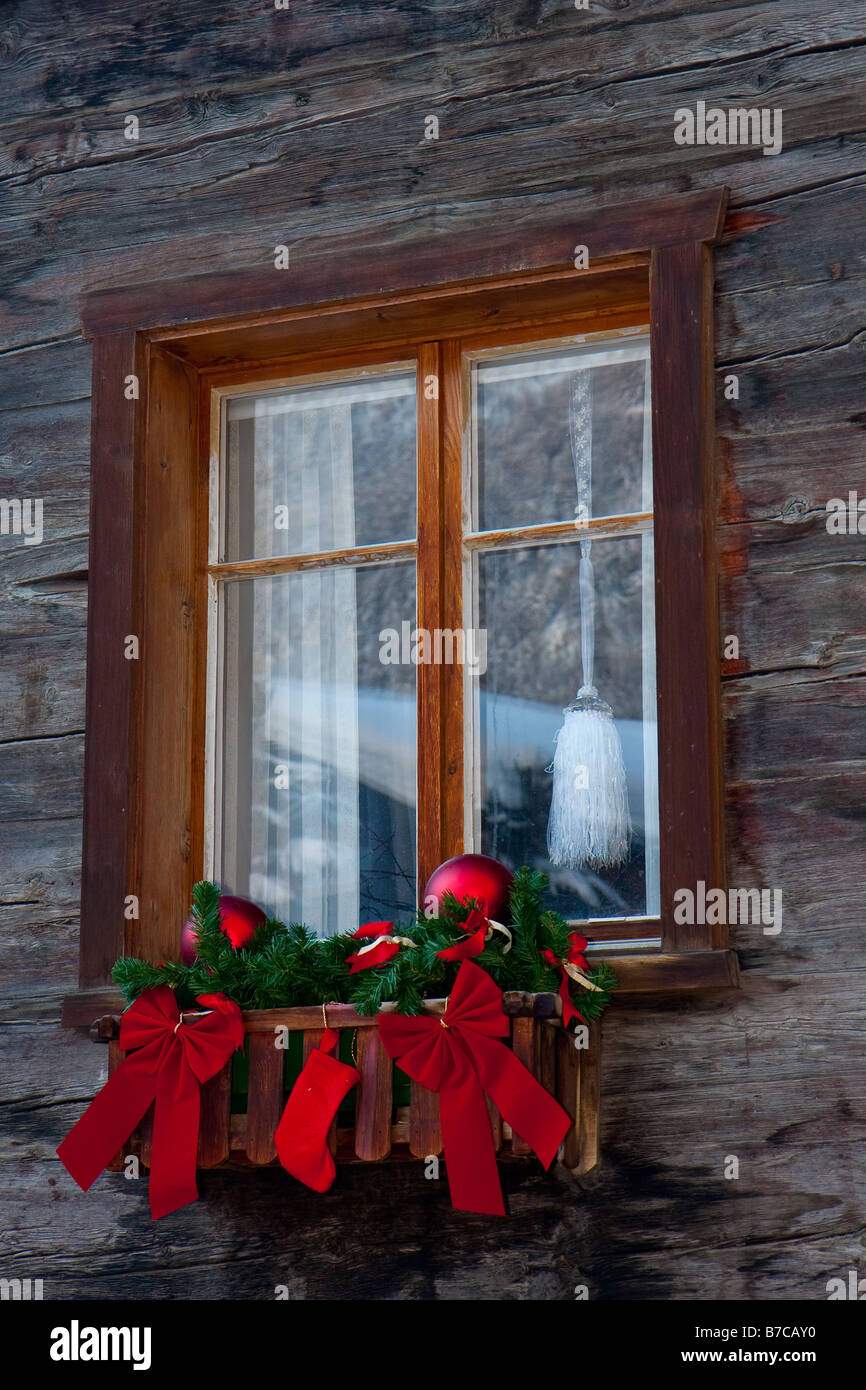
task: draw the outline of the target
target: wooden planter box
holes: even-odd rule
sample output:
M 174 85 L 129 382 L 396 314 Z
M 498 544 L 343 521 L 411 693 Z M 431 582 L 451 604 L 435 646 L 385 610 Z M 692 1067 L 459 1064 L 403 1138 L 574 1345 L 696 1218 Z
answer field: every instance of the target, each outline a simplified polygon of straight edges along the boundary
M 299 1066 L 320 1043 L 323 1034 L 321 1006 L 244 1012 L 248 1074 L 245 1111 L 238 1107 L 243 1098 L 233 1087 L 233 1062 L 202 1087 L 198 1167 L 265 1165 L 277 1162 L 274 1135 L 287 1098 L 286 1051 L 275 1047 L 275 1030 L 280 1027 L 302 1035 L 296 1054 Z M 399 1073 L 381 1044 L 375 1018 L 359 1015 L 351 1005 L 335 1004 L 327 1007 L 328 1026 L 336 1030 L 357 1030 L 356 1057 L 361 1080 L 350 1096 L 354 1101 L 353 1123 L 343 1124 L 339 1113 L 331 1129 L 328 1143 L 338 1161 L 422 1158 L 442 1153 L 438 1096 Z M 514 1052 L 574 1120 L 559 1154 L 566 1167 L 584 1174 L 597 1165 L 601 1024 L 591 1023 L 589 1048 L 576 1050 L 573 1035 L 562 1028 L 559 995 L 504 993 L 503 1006 L 512 1023 L 510 1044 Z M 150 1166 L 153 1106 L 108 1169 L 121 1172 L 125 1155 L 136 1154 L 145 1168 Z M 494 1144 L 499 1158 L 525 1156 L 532 1151 L 501 1118 L 488 1097 Z M 91 1038 L 109 1044 L 109 1072 L 113 1072 L 126 1055 L 119 1048 L 119 1016 L 106 1014 L 91 1025 Z M 444 1011 L 446 1000 L 429 1000 L 425 1011 L 438 1016 Z M 395 1104 L 395 1090 L 406 1092 L 409 1104 Z M 341 1038 L 341 1058 L 350 1059 Z

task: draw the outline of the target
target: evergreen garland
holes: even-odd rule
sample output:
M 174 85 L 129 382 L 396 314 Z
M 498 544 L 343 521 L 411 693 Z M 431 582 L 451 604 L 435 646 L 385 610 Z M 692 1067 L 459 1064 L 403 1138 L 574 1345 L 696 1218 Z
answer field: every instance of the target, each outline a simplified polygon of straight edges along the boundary
M 474 903 L 445 894 L 440 903 L 440 916 L 427 919 L 421 912 L 412 925 L 395 927 L 395 934 L 406 935 L 416 947 L 403 946 L 393 959 L 350 976 L 347 960 L 364 943 L 349 933 L 320 940 L 305 924 L 284 924 L 271 918 L 261 924 L 248 944 L 235 950 L 220 926 L 219 887 L 205 880 L 194 887 L 192 917 L 197 936 L 197 956 L 190 967 L 174 961 L 155 965 L 127 956 L 116 962 L 112 976 L 130 1003 L 146 990 L 165 984 L 174 990 L 181 1009 L 193 1008 L 197 996 L 220 991 L 244 1009 L 282 1008 L 315 1003 L 349 1002 L 363 1015 L 374 1015 L 385 1001 L 392 1001 L 398 1013 L 420 1014 L 424 999 L 447 996 L 453 988 L 460 962 L 441 961 L 436 953 L 464 938 L 463 925 Z M 546 875 L 523 867 L 515 875 L 510 896 L 512 946 L 506 951 L 507 940 L 497 931 L 473 961 L 486 970 L 502 991 L 557 992 L 561 973 L 543 958 L 548 948 L 557 959 L 567 958 L 574 929 L 556 912 L 541 908 L 547 881 Z M 600 1017 L 617 983 L 610 967 L 603 962 L 587 972 L 597 990 L 588 990 L 569 980 L 570 997 L 587 1021 Z

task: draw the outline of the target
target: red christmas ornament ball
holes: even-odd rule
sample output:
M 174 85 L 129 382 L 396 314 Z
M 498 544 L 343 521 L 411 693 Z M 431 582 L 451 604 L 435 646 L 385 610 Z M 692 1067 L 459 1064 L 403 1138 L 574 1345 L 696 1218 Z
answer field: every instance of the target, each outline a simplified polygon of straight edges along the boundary
M 463 854 L 447 860 L 434 871 L 426 885 L 424 902 L 425 908 L 432 897 L 438 902 L 445 893 L 450 892 L 461 902 L 472 899 L 488 917 L 506 923 L 509 919 L 509 894 L 514 877 L 504 865 L 490 857 L 478 854 Z
M 181 963 L 188 967 L 192 965 L 196 955 L 197 938 L 192 918 L 188 917 L 184 924 L 181 935 L 180 948 Z
M 254 903 L 244 898 L 221 894 L 219 901 L 221 913 L 221 928 L 230 939 L 233 949 L 238 949 L 249 941 L 258 927 L 266 920 L 266 913 Z M 188 918 L 182 930 L 180 947 L 181 959 L 184 965 L 190 966 L 195 959 L 197 948 L 197 936 L 192 918 Z

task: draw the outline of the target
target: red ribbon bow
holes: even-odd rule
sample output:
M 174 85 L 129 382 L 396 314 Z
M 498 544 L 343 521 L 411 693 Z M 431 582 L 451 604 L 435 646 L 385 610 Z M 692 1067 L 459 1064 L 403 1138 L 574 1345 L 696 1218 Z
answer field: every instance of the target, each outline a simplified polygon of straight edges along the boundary
M 562 1003 L 563 1026 L 567 1028 L 572 1019 L 578 1019 L 585 1024 L 585 1019 L 574 1004 L 570 996 L 569 975 L 562 960 L 557 957 L 549 948 L 542 953 L 546 961 L 560 971 L 560 985 L 558 990 Z M 583 952 L 588 944 L 588 940 L 575 931 L 569 935 L 569 948 L 567 961 L 585 973 L 589 968 Z
M 484 948 L 486 935 L 490 925 L 488 920 L 480 910 L 473 907 L 462 926 L 469 935 L 458 942 L 436 953 L 437 956 L 447 961 L 455 961 L 464 960 L 478 955 Z
M 430 1016 L 412 1017 L 380 1013 L 378 1019 L 379 1032 L 386 1051 L 411 1078 L 440 1095 L 440 1117 L 452 1205 L 457 1209 L 493 1215 L 505 1215 L 485 1094 L 490 1095 L 503 1117 L 548 1168 L 571 1122 L 568 1115 L 499 1039 L 509 1034 L 510 1025 L 502 1010 L 501 993 L 487 973 L 469 961 L 462 962 L 444 1017 Z
M 149 1195 L 153 1220 L 163 1216 L 198 1198 L 195 1174 L 200 1108 L 200 1084 L 218 1073 L 245 1038 L 239 1006 L 220 993 L 200 996 L 197 1002 L 212 1011 L 190 1023 L 183 1022 L 170 987 L 161 985 L 142 994 L 120 1018 L 120 1047 L 132 1054 L 125 1058 L 56 1151 L 76 1183 L 86 1192 L 118 1151 L 155 1099 L 155 1111 Z
M 400 943 L 389 936 L 395 924 L 389 920 L 364 924 L 353 934 L 354 938 L 370 938 L 366 948 L 362 947 L 359 951 L 347 957 L 347 961 L 351 963 L 349 973 L 353 974 L 365 969 L 383 964 L 399 953 Z M 373 944 L 373 939 L 382 937 L 380 944 Z

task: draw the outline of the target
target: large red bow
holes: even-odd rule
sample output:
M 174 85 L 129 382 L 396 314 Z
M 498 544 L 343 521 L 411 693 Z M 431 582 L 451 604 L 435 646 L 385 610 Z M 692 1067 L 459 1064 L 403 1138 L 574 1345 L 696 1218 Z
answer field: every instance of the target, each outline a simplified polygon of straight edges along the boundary
M 500 991 L 486 972 L 466 959 L 461 966 L 443 1018 L 431 1016 L 412 1017 L 379 1013 L 378 1028 L 386 1051 L 412 1079 L 439 1094 L 442 1133 L 452 1204 L 457 1209 L 504 1216 L 505 1212 L 484 1092 L 490 1095 L 502 1115 L 516 1133 L 533 1148 L 545 1167 L 549 1167 L 571 1122 L 568 1115 L 540 1085 L 509 1048 L 497 1041 L 511 1031 L 503 1011 Z
M 200 1108 L 200 1084 L 218 1073 L 245 1038 L 239 1006 L 220 993 L 198 997 L 198 1003 L 212 1011 L 190 1023 L 183 1022 L 170 987 L 161 985 L 142 994 L 120 1018 L 120 1047 L 129 1053 L 56 1151 L 68 1172 L 84 1191 L 88 1189 L 124 1143 L 155 1099 L 155 1111 L 149 1195 L 153 1220 L 198 1198 L 195 1174 Z

